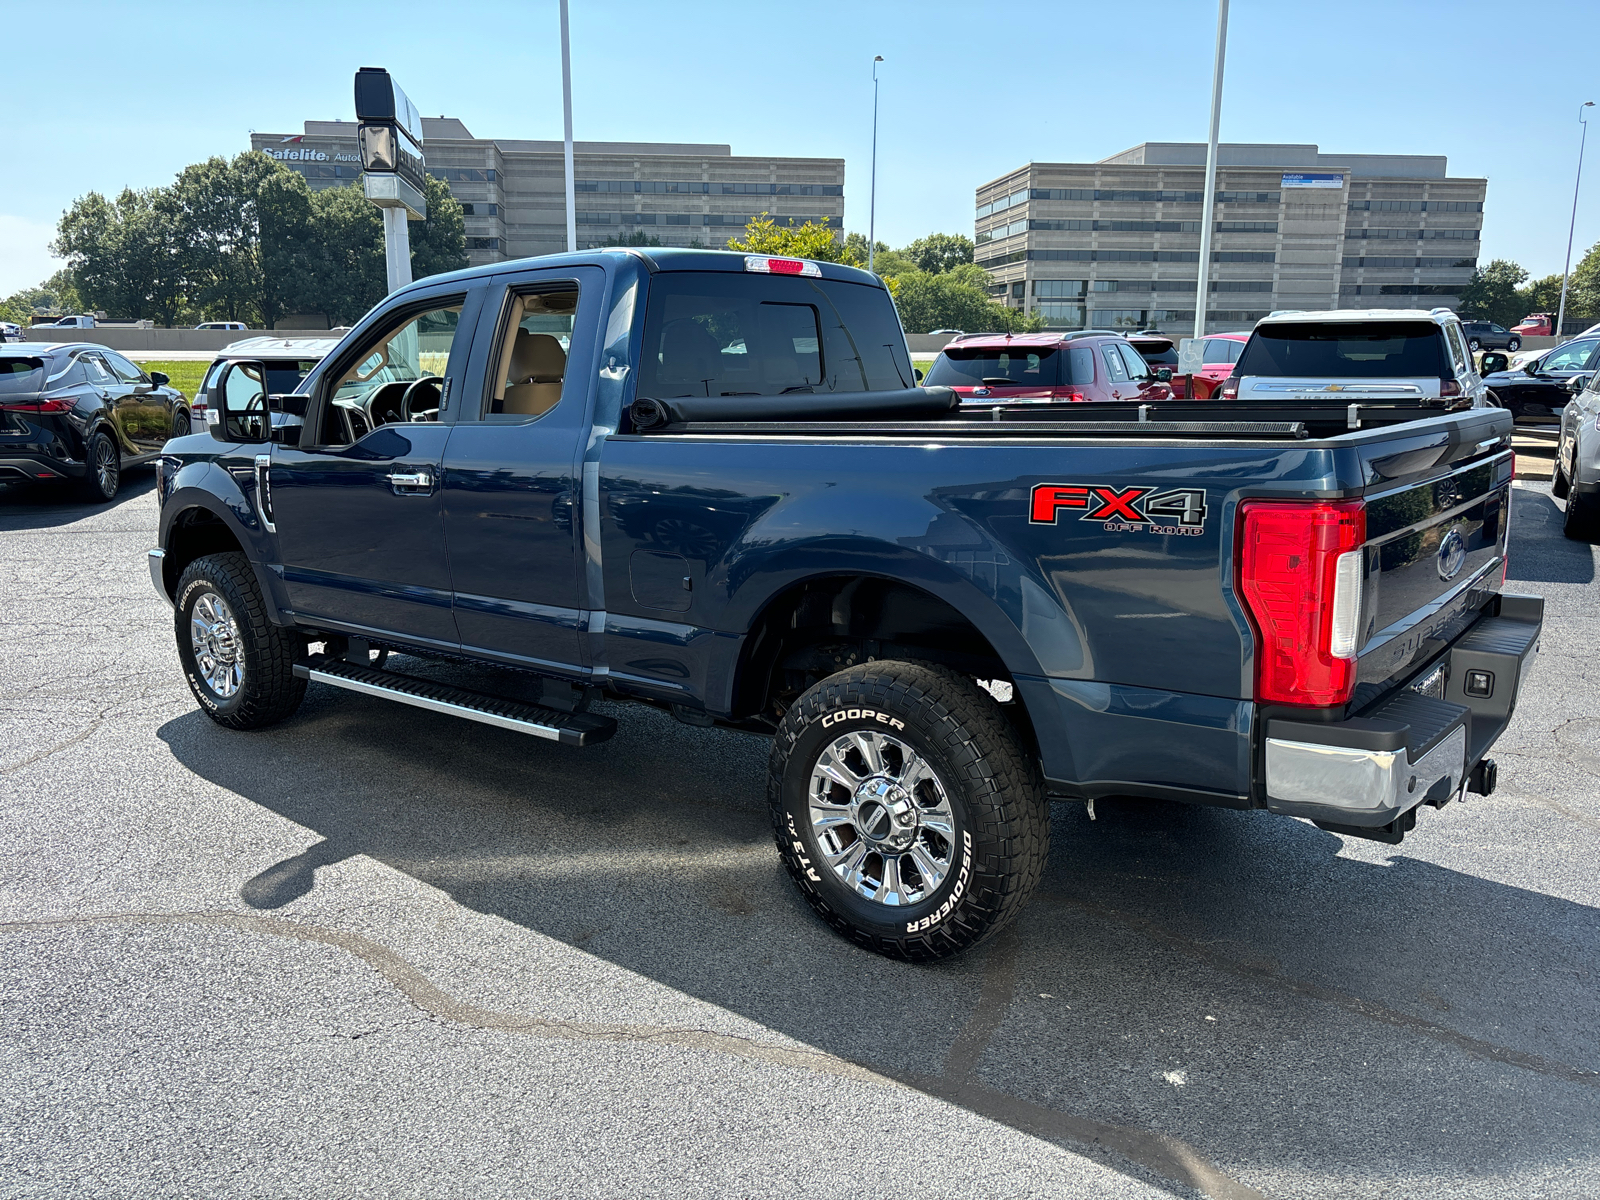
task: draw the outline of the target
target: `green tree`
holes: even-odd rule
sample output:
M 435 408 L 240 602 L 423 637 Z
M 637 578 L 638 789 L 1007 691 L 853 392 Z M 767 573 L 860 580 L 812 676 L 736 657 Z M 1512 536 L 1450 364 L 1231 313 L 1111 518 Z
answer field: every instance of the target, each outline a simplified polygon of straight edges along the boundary
M 1519 319 L 1533 312 L 1546 312 L 1554 314 L 1558 311 L 1562 280 L 1561 274 L 1552 274 L 1532 281 L 1518 292 Z
M 59 221 L 52 252 L 66 259 L 78 300 L 88 308 L 121 317 L 147 318 L 168 325 L 176 318 L 183 296 L 183 274 L 171 217 L 160 189 L 124 190 L 113 202 L 94 191 L 74 202 Z
M 1570 273 L 1567 309 L 1567 318 L 1600 319 L 1600 242 L 1596 242 L 1583 256 Z
M 848 263 L 852 260 L 845 257 L 846 249 L 825 225 L 810 222 L 797 226 L 778 226 L 768 214 L 764 212 L 746 225 L 743 239 L 731 238 L 726 245 L 728 249 L 741 252 L 803 258 L 819 261 Z
M 1508 325 L 1513 324 L 1525 314 L 1520 287 L 1528 278 L 1528 272 L 1517 263 L 1502 259 L 1495 259 L 1485 266 L 1474 270 L 1470 280 L 1460 293 L 1461 310 L 1465 313 Z
M 864 268 L 868 260 L 868 238 L 860 232 L 852 232 L 847 235 L 844 242 L 844 255 L 840 260 L 851 265 L 857 265 Z M 881 255 L 890 252 L 890 246 L 879 240 L 875 245 L 875 255 Z
M 1041 317 L 994 303 L 982 286 L 974 282 L 970 275 L 909 271 L 897 275 L 896 303 L 907 333 L 925 333 L 938 328 L 957 328 L 972 332 L 1026 332 L 1042 328 L 1044 323 Z
M 630 246 L 637 247 L 662 246 L 659 237 L 646 234 L 642 229 L 628 235 L 612 235 L 597 244 L 602 247 L 621 247 Z
M 388 290 L 382 218 L 377 207 L 367 200 L 360 183 L 312 192 L 315 250 L 309 275 L 306 311 L 324 312 L 333 326 L 352 324 L 386 295 Z
M 960 265 L 974 263 L 974 244 L 972 240 L 960 234 L 933 233 L 910 243 L 902 253 L 912 262 L 916 269 L 932 274 L 944 273 Z
M 466 252 L 463 209 L 443 180 L 428 175 L 425 195 L 427 214 L 425 220 L 408 222 L 413 277 L 417 279 L 466 268 L 469 264 Z

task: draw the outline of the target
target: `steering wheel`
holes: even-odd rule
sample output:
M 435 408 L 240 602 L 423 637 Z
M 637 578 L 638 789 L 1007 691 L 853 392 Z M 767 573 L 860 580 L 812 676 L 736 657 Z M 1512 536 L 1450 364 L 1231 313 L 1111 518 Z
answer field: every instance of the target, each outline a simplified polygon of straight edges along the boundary
M 407 421 L 425 421 L 438 419 L 438 405 L 441 393 L 440 386 L 444 380 L 438 376 L 423 376 L 409 385 L 402 394 L 400 401 L 401 413 Z M 426 394 L 418 395 L 419 391 L 426 384 L 433 389 L 432 408 L 420 407 L 427 402 Z

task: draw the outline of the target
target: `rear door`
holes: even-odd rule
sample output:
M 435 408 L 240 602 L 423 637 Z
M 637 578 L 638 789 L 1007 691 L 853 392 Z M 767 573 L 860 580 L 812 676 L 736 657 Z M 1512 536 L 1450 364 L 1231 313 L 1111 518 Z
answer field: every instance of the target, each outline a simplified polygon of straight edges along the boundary
M 463 387 L 476 309 L 484 286 L 475 289 L 439 289 L 382 315 L 321 377 L 298 445 L 277 445 L 258 461 L 258 505 L 275 527 L 280 571 L 291 607 L 303 621 L 360 636 L 391 637 L 428 646 L 455 648 L 460 643 L 451 606 L 451 584 L 440 501 L 441 465 L 451 427 L 437 419 L 441 395 Z

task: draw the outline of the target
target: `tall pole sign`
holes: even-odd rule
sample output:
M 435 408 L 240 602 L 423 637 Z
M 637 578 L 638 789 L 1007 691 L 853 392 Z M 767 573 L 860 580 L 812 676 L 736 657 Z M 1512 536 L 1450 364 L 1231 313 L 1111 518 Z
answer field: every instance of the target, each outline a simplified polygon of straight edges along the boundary
M 1564 266 L 1561 291 L 1556 324 L 1552 332 L 1557 338 L 1561 338 L 1567 300 L 1570 264 L 1581 180 L 1584 150 L 1586 143 L 1587 126 L 1585 109 L 1594 106 L 1593 100 L 1584 103 L 1579 107 L 1578 119 L 1582 129 L 1574 193 L 1571 222 L 1569 224 L 1569 238 Z
M 575 211 L 575 177 L 571 96 L 571 77 L 568 0 L 559 0 L 563 90 L 564 124 L 564 155 L 567 249 L 569 253 L 577 250 Z
M 1228 13 L 1228 0 L 1219 0 L 1218 20 L 1215 51 L 1214 74 L 1204 189 L 1195 314 L 1194 335 L 1195 339 L 1204 338 L 1209 296 L 1209 284 L 1212 235 L 1214 227 L 1215 201 L 1221 103 L 1223 83 Z
M 426 219 L 426 183 L 422 125 L 418 110 L 384 68 L 360 68 L 355 77 L 355 101 L 364 189 L 368 199 L 383 211 L 388 286 L 391 293 L 413 282 L 407 221 Z

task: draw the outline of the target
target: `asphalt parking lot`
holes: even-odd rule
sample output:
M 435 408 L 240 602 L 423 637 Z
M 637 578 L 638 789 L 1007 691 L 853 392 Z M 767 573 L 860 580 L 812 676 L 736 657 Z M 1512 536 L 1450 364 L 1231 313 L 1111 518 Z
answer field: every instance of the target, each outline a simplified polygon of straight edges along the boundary
M 170 612 L 152 592 L 143 562 L 156 514 L 145 468 L 103 509 L 0 487 L 0 1190 L 5 1196 L 849 1196 L 1574 1197 L 1600 1195 L 1600 677 L 1594 548 L 1565 541 L 1547 483 L 1517 484 L 1509 586 L 1549 597 L 1543 648 L 1504 740 L 1498 794 L 1424 813 L 1402 847 L 1343 839 L 1286 818 L 1147 802 L 1055 806 L 1053 855 L 1040 893 L 1014 930 L 963 959 L 925 968 L 890 963 L 845 946 L 815 921 L 783 875 L 770 842 L 763 796 L 766 743 L 630 709 L 615 740 L 581 751 L 315 686 L 297 718 L 261 734 L 229 734 L 200 715 L 175 665 Z

